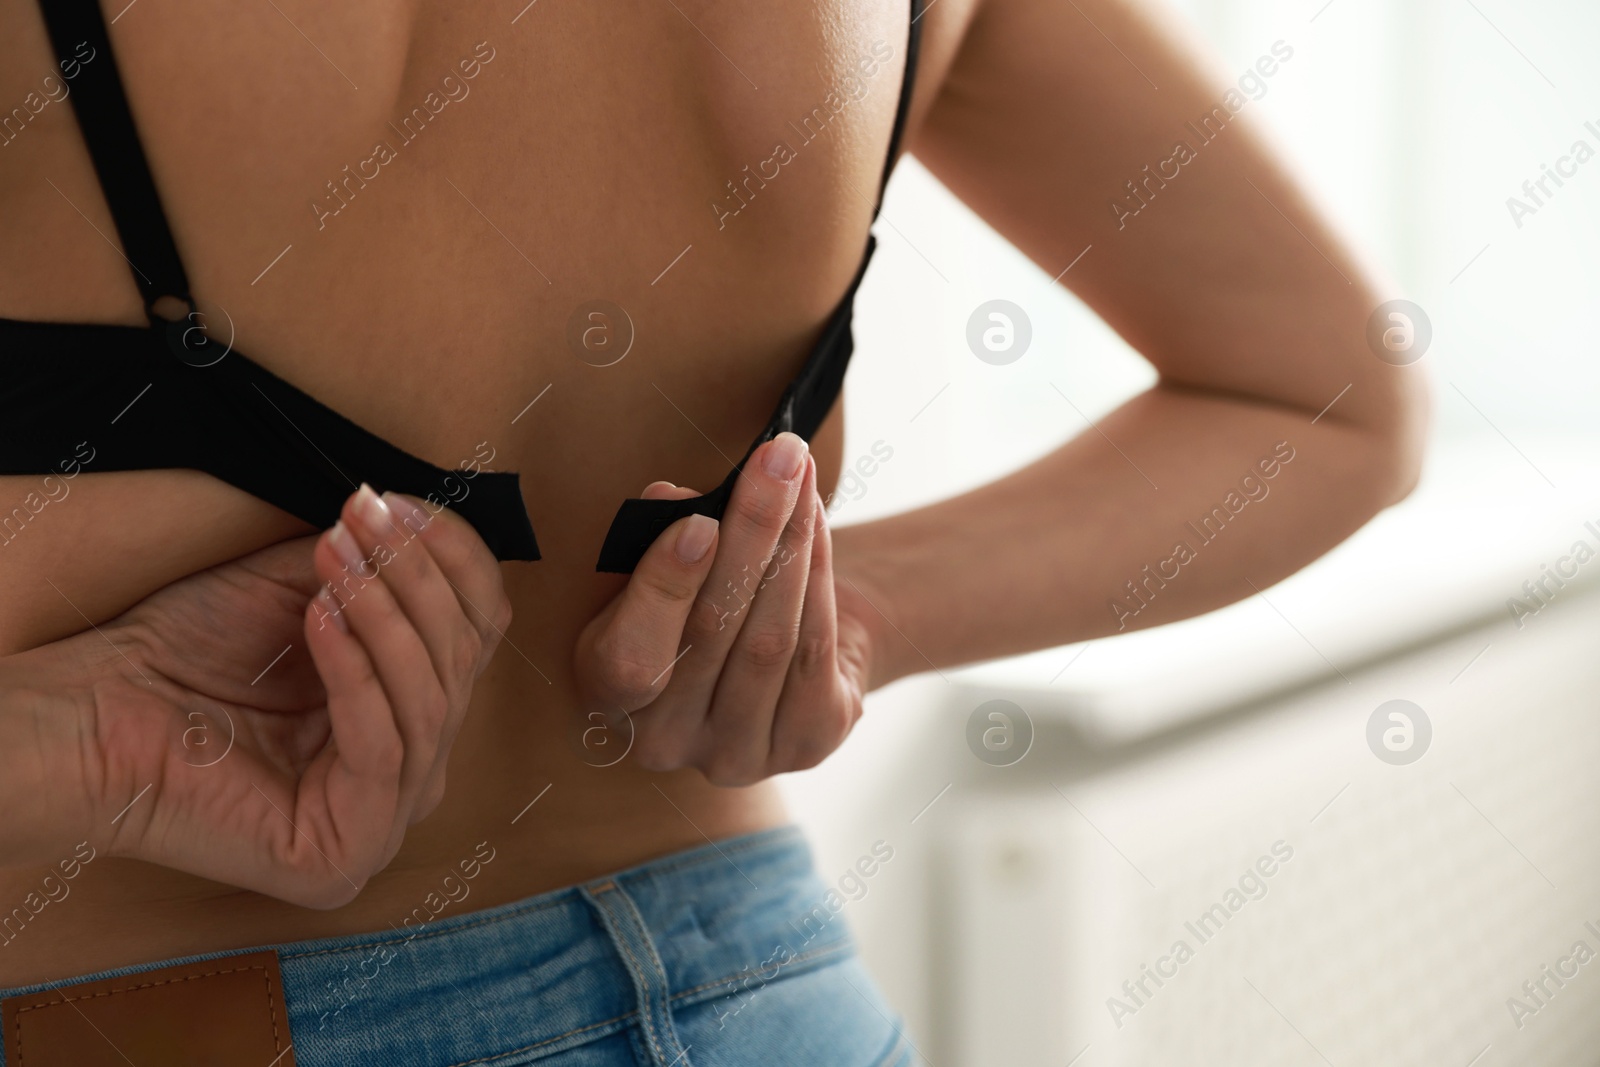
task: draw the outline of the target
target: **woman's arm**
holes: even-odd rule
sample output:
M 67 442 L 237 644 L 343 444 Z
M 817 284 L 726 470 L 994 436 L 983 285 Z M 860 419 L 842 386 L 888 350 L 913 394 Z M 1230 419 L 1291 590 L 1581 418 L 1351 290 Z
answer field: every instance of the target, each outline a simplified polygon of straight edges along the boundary
M 875 630 L 872 685 L 925 669 L 1012 654 L 1196 615 L 1264 589 L 1322 554 L 1414 486 L 1426 427 L 1426 385 L 1417 367 L 1393 367 L 1375 358 L 1364 342 L 1367 319 L 1388 292 L 1311 203 L 1260 137 L 1232 82 L 1206 74 L 1194 44 L 1156 4 L 1099 0 L 1050 5 L 1021 0 L 978 0 L 960 51 L 911 148 L 937 176 L 1039 265 L 1053 274 L 1093 246 L 1065 278 L 1067 285 L 1157 367 L 1160 382 L 1048 456 L 992 485 L 908 514 L 835 531 L 836 568 L 880 610 L 862 616 Z M 1063 399 L 1062 422 L 1077 430 L 1082 420 Z M 1271 65 L 1280 67 L 1293 42 L 1281 42 Z

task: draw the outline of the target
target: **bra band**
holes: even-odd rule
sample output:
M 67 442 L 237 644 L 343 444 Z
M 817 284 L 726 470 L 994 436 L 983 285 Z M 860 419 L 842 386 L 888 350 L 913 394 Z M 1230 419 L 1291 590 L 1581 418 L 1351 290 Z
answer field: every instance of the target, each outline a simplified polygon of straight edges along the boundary
M 498 560 L 537 560 L 538 550 L 515 473 L 440 469 L 387 443 L 235 351 L 211 365 L 193 365 L 174 354 L 165 328 L 5 322 L 2 329 L 10 351 L 0 367 L 0 474 L 75 475 L 80 470 L 98 472 L 185 468 L 201 470 L 325 530 L 338 520 L 343 503 L 361 481 L 449 506 L 472 524 Z M 61 494 L 47 477 L 44 493 Z M 60 411 L 73 411 L 71 422 L 60 419 Z M 210 341 L 206 347 L 220 353 L 223 345 Z

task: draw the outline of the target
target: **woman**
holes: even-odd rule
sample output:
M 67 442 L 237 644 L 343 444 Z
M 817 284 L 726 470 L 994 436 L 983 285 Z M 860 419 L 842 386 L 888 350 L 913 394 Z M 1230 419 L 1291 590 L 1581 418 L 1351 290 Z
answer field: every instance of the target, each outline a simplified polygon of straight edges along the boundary
M 1422 382 L 1367 350 L 1367 319 L 1390 296 L 1311 205 L 1165 13 L 1130 0 L 959 0 L 746 10 L 705 2 L 245 5 L 222 12 L 183 0 L 104 9 L 105 38 L 13 3 L 0 42 L 0 100 L 20 103 L 0 125 L 0 314 L 5 536 L 0 552 L 1 907 L 6 1062 L 593 1063 L 910 1063 L 912 1052 L 836 922 L 768 777 L 817 764 L 845 738 L 869 690 L 916 671 L 1041 648 L 1197 614 L 1267 587 L 1328 549 L 1413 486 L 1426 421 Z M 980 489 L 905 515 L 830 532 L 823 507 L 841 466 L 841 410 L 823 385 L 769 419 L 786 383 L 847 359 L 848 315 L 880 181 L 904 146 L 993 226 L 1088 303 L 1159 368 L 1159 383 L 1039 462 Z M 1221 494 L 1275 457 L 1275 499 L 1164 583 L 1146 573 Z M 256 434 L 162 376 L 254 368 Z M 450 478 L 433 494 L 366 473 L 385 443 Z M 643 485 L 658 523 L 616 521 L 634 548 L 593 569 L 622 499 Z M 147 388 L 114 350 L 136 335 L 173 342 Z M 123 88 L 137 136 L 118 139 L 103 100 Z M 128 391 L 74 406 L 60 398 L 125 374 Z M 344 416 L 311 433 L 272 398 Z M 507 512 L 504 472 L 519 472 L 522 501 Z

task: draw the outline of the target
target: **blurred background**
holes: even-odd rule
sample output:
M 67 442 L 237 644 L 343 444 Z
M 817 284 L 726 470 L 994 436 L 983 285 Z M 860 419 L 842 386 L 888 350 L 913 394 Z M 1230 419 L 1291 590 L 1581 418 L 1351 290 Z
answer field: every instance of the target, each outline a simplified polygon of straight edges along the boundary
M 1434 440 L 1421 488 L 1324 559 L 1258 597 L 1177 625 L 903 681 L 874 694 L 850 744 L 817 770 L 783 779 L 796 816 L 810 830 L 823 874 L 849 891 L 845 913 L 925 1063 L 966 1067 L 1161 1065 L 1595 1065 L 1600 1057 L 1600 570 L 1574 547 L 1600 554 L 1600 380 L 1595 314 L 1600 278 L 1600 158 L 1582 166 L 1518 224 L 1506 203 L 1582 140 L 1600 152 L 1600 8 L 1590 0 L 1190 0 L 1173 6 L 1208 42 L 1230 81 L 1282 39 L 1295 52 L 1247 109 L 1271 130 L 1324 206 L 1432 319 L 1433 341 L 1422 363 L 1437 384 Z M 957 493 L 1023 465 L 1087 428 L 1062 394 L 1093 420 L 1154 381 L 1142 359 L 907 158 L 890 187 L 878 258 L 857 305 L 858 354 L 849 380 L 847 457 L 892 454 L 834 502 L 835 523 L 865 521 Z M 963 336 L 972 309 L 996 297 L 1020 304 L 1033 323 L 1032 348 L 1001 367 L 974 359 Z M 976 757 L 966 738 L 975 708 L 1006 699 L 1016 762 L 1000 767 Z M 846 876 L 881 841 L 894 855 L 865 879 Z M 1538 610 L 1514 619 L 1512 599 Z

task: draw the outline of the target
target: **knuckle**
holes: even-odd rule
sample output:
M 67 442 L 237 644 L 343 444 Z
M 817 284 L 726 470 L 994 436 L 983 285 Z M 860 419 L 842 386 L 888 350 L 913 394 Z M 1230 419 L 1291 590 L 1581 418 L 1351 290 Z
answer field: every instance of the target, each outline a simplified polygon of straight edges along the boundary
M 451 652 L 451 680 L 458 681 L 475 677 L 484 651 L 484 641 L 478 631 L 469 624 L 464 623 L 455 635 Z
M 449 713 L 450 707 L 450 702 L 443 688 L 434 687 L 426 696 L 421 709 L 423 717 L 429 726 L 435 728 L 443 724 Z
M 744 661 L 756 668 L 767 669 L 782 667 L 789 663 L 795 651 L 797 639 L 792 629 L 760 628 L 742 635 L 738 647 L 738 653 Z
M 482 646 L 473 677 L 481 676 L 487 669 L 501 643 L 501 637 L 497 634 L 491 634 L 482 637 Z
M 852 731 L 861 714 L 861 706 L 858 700 L 841 700 L 835 704 L 824 721 L 823 734 L 831 740 L 830 751 L 840 746 Z
M 798 672 L 805 675 L 815 675 L 824 664 L 829 661 L 830 643 L 825 637 L 815 636 L 806 638 L 799 642 L 794 654 L 793 665 Z
M 646 699 L 655 692 L 662 674 L 661 669 L 632 656 L 624 655 L 609 655 L 602 658 L 601 682 L 605 689 L 622 698 L 634 700 Z
M 399 734 L 393 731 L 385 731 L 382 737 L 372 741 L 368 758 L 374 771 L 386 779 L 398 779 L 403 766 L 405 754 L 405 746 Z
M 749 785 L 759 780 L 759 774 L 753 774 L 748 764 L 741 756 L 717 753 L 712 755 L 701 769 L 709 784 L 719 788 L 736 788 Z
M 813 769 L 821 763 L 829 753 L 828 749 L 815 743 L 800 742 L 792 746 L 787 756 L 784 766 L 793 771 L 800 771 Z
M 406 756 L 430 758 L 437 748 L 449 716 L 450 702 L 443 690 L 435 686 L 430 691 L 419 696 L 407 732 L 408 736 L 403 739 L 401 761 L 403 765 Z
M 736 503 L 734 513 L 737 521 L 775 538 L 782 530 L 790 517 L 792 502 L 786 495 L 770 492 L 756 492 L 747 495 Z
M 699 587 L 698 581 L 678 567 L 663 562 L 655 566 L 643 565 L 635 575 L 634 580 L 652 599 L 675 603 L 687 601 L 694 596 Z
M 809 770 L 821 764 L 838 747 L 838 740 L 833 737 L 817 734 L 796 739 L 790 746 L 789 765 L 793 770 Z
M 816 767 L 841 746 L 860 716 L 859 704 L 851 701 L 841 701 L 820 712 L 807 728 L 789 737 L 784 747 L 784 766 L 794 770 L 806 770 Z
M 446 785 L 444 774 L 439 774 L 436 781 L 429 783 L 418 800 L 416 808 L 410 821 L 414 823 L 421 821 L 434 812 L 443 801 L 446 790 Z

